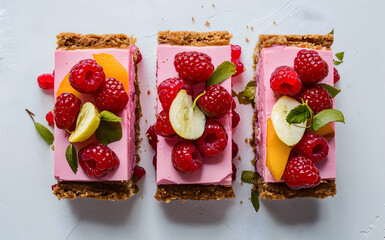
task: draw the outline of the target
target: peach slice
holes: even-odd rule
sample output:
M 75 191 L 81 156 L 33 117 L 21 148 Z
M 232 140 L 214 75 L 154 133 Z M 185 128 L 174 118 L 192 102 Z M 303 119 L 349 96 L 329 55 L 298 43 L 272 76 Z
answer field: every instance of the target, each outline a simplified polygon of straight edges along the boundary
M 309 132 L 316 133 L 314 134 L 320 135 L 324 137 L 334 137 L 335 135 L 335 131 L 333 127 L 329 122 L 328 124 L 327 124 L 316 131 L 309 129 Z
M 67 73 L 67 74 L 61 82 L 57 92 L 56 95 L 56 97 L 65 92 L 74 94 L 77 98 L 80 98 L 81 93 L 77 91 L 71 86 L 68 77 L 69 79 L 69 73 Z
M 266 148 L 267 152 L 266 157 L 266 165 L 277 182 L 281 179 L 285 169 L 289 156 L 291 149 L 292 148 L 281 141 L 278 137 L 276 133 L 271 119 L 269 118 L 267 121 L 267 125 Z
M 128 77 L 128 72 L 127 70 L 113 55 L 105 53 L 101 53 L 97 54 L 93 54 L 93 56 L 96 62 L 103 67 L 103 68 L 106 78 L 108 78 L 112 77 L 116 79 L 122 83 L 127 93 L 129 92 Z

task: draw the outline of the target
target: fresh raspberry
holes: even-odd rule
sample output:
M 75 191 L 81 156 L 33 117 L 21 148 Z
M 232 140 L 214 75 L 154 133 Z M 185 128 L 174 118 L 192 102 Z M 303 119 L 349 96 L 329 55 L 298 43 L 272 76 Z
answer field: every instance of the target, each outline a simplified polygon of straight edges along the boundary
M 138 182 L 146 173 L 145 169 L 144 168 L 137 165 L 134 168 L 133 176 L 135 177 Z
M 232 102 L 232 110 L 236 109 L 236 103 L 233 97 Z
M 96 92 L 99 88 L 105 79 L 105 74 L 102 67 L 93 59 L 87 59 L 79 61 L 76 65 L 74 65 L 70 71 L 69 77 L 69 81 L 72 87 L 76 90 L 82 93 L 89 93 Z
M 232 140 L 232 158 L 235 158 L 237 155 L 239 151 L 238 145 L 235 143 L 233 139 Z
M 320 56 L 315 50 L 310 50 L 302 49 L 297 53 L 297 57 L 294 60 L 294 68 L 297 73 L 302 81 L 303 84 L 307 85 L 317 83 L 324 79 L 328 74 L 328 65 Z
M 240 117 L 238 113 L 233 110 L 231 110 L 232 120 L 232 128 L 234 128 L 238 125 L 240 121 Z
M 270 86 L 274 92 L 278 94 L 294 96 L 294 95 L 298 94 L 301 89 L 302 85 L 302 83 L 294 69 L 288 66 L 278 66 L 273 72 L 270 79 Z
M 237 76 L 245 71 L 244 64 L 238 59 L 236 59 L 231 61 L 233 62 L 231 63 L 235 64 L 236 67 L 236 71 L 234 75 L 233 75 L 234 77 Z
M 311 160 L 315 163 L 316 163 L 322 160 L 328 155 L 329 149 L 327 140 L 322 136 L 316 134 L 310 133 L 306 133 L 302 138 L 295 146 L 293 149 L 294 154 L 296 154 L 301 155 Z
M 159 135 L 168 138 L 174 137 L 176 133 L 175 132 L 171 124 L 169 119 L 169 115 L 168 111 L 163 110 L 158 114 L 154 128 L 155 132 Z
M 241 55 L 241 47 L 238 45 L 236 45 L 230 44 L 231 50 L 231 58 L 232 60 L 239 59 Z
M 233 163 L 232 165 L 232 181 L 235 181 L 236 180 L 236 176 L 237 170 L 235 165 Z
M 173 147 L 172 154 L 172 162 L 175 168 L 180 171 L 187 173 L 191 173 L 196 171 L 200 169 L 201 168 L 203 164 L 203 160 L 196 146 L 190 141 L 186 140 L 183 140 L 179 142 Z
M 196 143 L 198 148 L 201 153 L 207 156 L 215 156 L 222 152 L 226 148 L 228 139 L 228 136 L 225 130 L 222 125 L 218 122 L 214 120 L 207 120 L 205 130 L 202 136 L 196 140 Z
M 107 110 L 111 112 L 116 113 L 124 109 L 127 104 L 128 100 L 128 95 L 122 83 L 114 78 L 107 78 L 102 84 L 99 89 L 96 93 L 95 98 L 95 103 L 97 107 L 100 111 Z
M 332 96 L 331 95 L 324 87 L 320 86 L 314 86 L 304 90 L 301 97 L 302 98 L 304 102 L 308 101 L 308 106 L 313 110 L 314 114 L 316 114 L 326 109 L 331 109 L 333 106 Z
M 158 138 L 155 130 L 155 126 L 153 125 L 151 125 L 148 129 L 146 133 L 146 134 L 148 138 L 148 140 L 150 144 L 155 151 L 157 150 L 157 146 Z
M 227 113 L 230 109 L 232 106 L 232 97 L 230 93 L 223 87 L 219 85 L 212 85 L 208 87 L 205 89 L 206 93 L 204 95 L 199 98 L 197 102 L 200 107 L 201 110 L 203 111 L 205 115 L 211 118 L 218 118 L 222 117 L 227 114 Z
M 41 74 L 37 79 L 38 84 L 42 89 L 49 90 L 54 88 L 54 75 L 49 73 L 45 73 L 47 74 Z
M 56 101 L 54 109 L 54 121 L 59 129 L 68 129 L 74 123 L 75 123 L 80 110 L 81 101 L 74 95 L 71 93 L 61 93 L 56 99 Z
M 153 165 L 156 171 L 157 168 L 156 165 L 157 167 L 157 155 L 154 155 L 153 160 Z
M 340 80 L 340 76 L 336 68 L 334 66 L 334 84 L 338 82 Z
M 54 118 L 53 111 L 51 111 L 46 114 L 46 119 L 49 125 L 53 125 L 54 123 Z
M 187 94 L 192 95 L 193 95 L 193 91 L 191 85 L 186 81 L 182 79 L 176 78 L 170 78 L 165 80 L 160 83 L 157 89 L 159 97 L 159 101 L 161 102 L 163 109 L 164 110 L 169 110 L 172 103 L 179 91 L 179 90 L 184 89 L 186 90 Z
M 214 70 L 214 67 L 211 61 L 211 57 L 204 53 L 193 51 L 189 52 L 181 52 L 175 55 L 174 64 L 175 68 L 179 75 L 179 77 L 188 81 L 192 84 L 205 81 L 210 78 Z
M 55 185 L 51 185 L 52 192 L 54 190 L 57 185 L 58 184 L 53 184 Z
M 295 157 L 290 157 L 283 175 L 283 179 L 290 188 L 296 190 L 303 188 L 309 188 L 317 186 L 321 182 L 321 177 L 319 171 L 313 162 L 313 161 L 303 156 L 297 156 Z
M 98 178 L 102 177 L 106 175 L 115 168 L 119 166 L 120 162 L 116 155 L 109 147 L 97 142 L 88 145 L 80 150 L 78 154 L 79 159 L 79 163 L 82 168 L 87 175 L 91 177 Z

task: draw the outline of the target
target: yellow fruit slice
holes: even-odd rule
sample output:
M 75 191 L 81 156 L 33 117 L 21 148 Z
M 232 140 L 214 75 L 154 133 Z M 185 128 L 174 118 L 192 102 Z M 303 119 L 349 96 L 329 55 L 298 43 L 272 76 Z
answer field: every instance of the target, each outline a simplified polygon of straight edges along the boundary
M 93 54 L 93 56 L 96 62 L 103 67 L 103 68 L 106 78 L 110 78 L 111 77 L 115 78 L 122 83 L 127 93 L 129 92 L 128 78 L 128 74 L 127 70 L 113 55 L 105 53 L 102 53 L 98 54 Z
M 335 131 L 331 124 L 329 123 L 327 124 L 316 131 L 309 129 L 309 132 L 316 133 L 314 134 L 320 135 L 324 137 L 334 137 L 335 135 Z
M 80 98 L 81 93 L 77 91 L 70 85 L 69 78 L 69 73 L 68 73 L 61 82 L 57 92 L 56 95 L 56 97 L 65 92 L 67 93 L 71 93 L 75 95 L 76 97 Z
M 282 178 L 289 156 L 291 149 L 292 148 L 281 141 L 278 137 L 276 133 L 271 119 L 269 118 L 267 121 L 267 125 L 266 148 L 267 152 L 266 157 L 266 165 L 269 169 L 276 181 L 278 181 Z
M 75 131 L 70 135 L 69 140 L 71 143 L 76 142 L 81 142 L 86 140 L 92 136 L 97 129 L 100 123 L 100 116 L 96 108 L 92 103 L 88 102 L 87 102 L 82 106 L 77 119 Z

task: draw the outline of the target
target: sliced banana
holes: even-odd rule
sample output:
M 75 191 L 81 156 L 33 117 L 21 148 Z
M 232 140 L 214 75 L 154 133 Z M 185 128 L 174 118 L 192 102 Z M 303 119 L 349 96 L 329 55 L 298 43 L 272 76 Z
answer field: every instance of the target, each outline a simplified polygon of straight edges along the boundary
M 197 106 L 193 108 L 193 101 L 191 96 L 187 94 L 186 90 L 180 90 L 175 98 L 172 103 L 169 112 L 169 116 L 170 122 L 175 132 L 180 136 L 185 139 L 194 140 L 202 136 L 205 129 L 206 119 L 204 113 Z

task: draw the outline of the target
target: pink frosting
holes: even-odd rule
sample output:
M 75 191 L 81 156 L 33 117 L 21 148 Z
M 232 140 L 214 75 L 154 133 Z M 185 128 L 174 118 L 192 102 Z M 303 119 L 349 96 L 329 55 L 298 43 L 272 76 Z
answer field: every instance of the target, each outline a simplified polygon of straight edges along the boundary
M 301 48 L 281 46 L 274 46 L 274 47 L 262 49 L 257 66 L 256 76 L 257 82 L 256 97 L 257 115 L 258 119 L 256 123 L 256 136 L 258 160 L 257 163 L 257 171 L 263 178 L 265 182 L 276 182 L 270 171 L 266 165 L 266 135 L 267 119 L 270 118 L 272 108 L 279 97 L 274 94 L 270 87 L 270 78 L 272 73 L 278 66 L 285 65 L 293 67 L 294 63 L 294 59 Z M 326 159 L 316 165 L 318 166 L 322 179 L 336 179 L 335 154 L 335 138 L 328 139 L 329 153 Z M 329 74 L 321 82 L 333 86 L 333 52 L 325 50 L 316 50 L 319 54 L 327 63 L 329 67 Z
M 136 49 L 132 48 L 130 49 L 103 49 L 81 50 L 57 50 L 55 53 L 55 88 L 54 86 L 55 97 L 61 82 L 73 66 L 81 60 L 86 59 L 93 59 L 93 54 L 105 53 L 113 55 L 128 71 L 129 91 L 129 102 L 123 111 L 117 115 L 123 119 L 121 123 L 122 129 L 122 137 L 120 141 L 114 142 L 107 145 L 117 154 L 120 161 L 120 166 L 112 171 L 104 177 L 97 179 L 89 177 L 79 165 L 77 173 L 73 173 L 66 159 L 65 154 L 66 149 L 70 144 L 68 140 L 69 134 L 64 130 L 58 129 L 55 124 L 54 131 L 54 155 L 55 161 L 54 168 L 55 178 L 60 181 L 126 181 L 130 179 L 132 175 L 136 160 L 135 153 L 135 131 L 134 127 L 135 119 L 135 109 L 136 99 L 134 82 L 135 78 L 135 67 L 132 58 L 132 52 Z M 97 141 L 94 135 L 84 142 L 74 144 L 77 151 L 90 143 Z M 93 95 L 82 94 L 81 99 L 83 103 L 87 101 L 93 102 Z
M 157 184 L 202 184 L 225 185 L 231 185 L 232 165 L 232 128 L 231 115 L 230 113 L 218 120 L 224 127 L 228 135 L 228 143 L 226 149 L 220 155 L 213 157 L 204 157 L 204 163 L 201 169 L 193 173 L 189 174 L 178 171 L 173 167 L 171 160 L 171 154 L 173 147 L 178 141 L 177 139 L 167 139 L 160 136 L 157 148 Z M 184 51 L 199 51 L 207 54 L 212 58 L 212 62 L 215 68 L 224 61 L 231 61 L 231 51 L 230 46 L 200 47 L 177 46 L 159 45 L 157 51 L 157 85 L 164 80 L 178 76 L 174 66 L 174 56 L 178 53 Z M 219 84 L 231 92 L 231 77 Z M 204 84 L 198 84 L 193 87 L 195 96 L 204 90 Z M 161 105 L 158 100 L 157 109 L 158 114 L 162 109 Z

